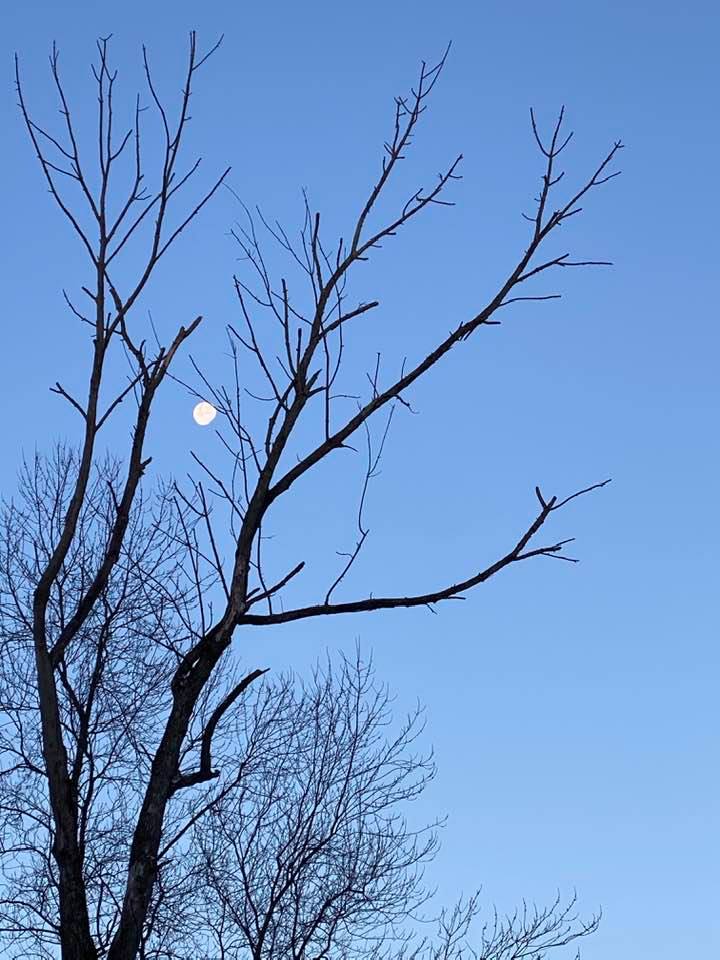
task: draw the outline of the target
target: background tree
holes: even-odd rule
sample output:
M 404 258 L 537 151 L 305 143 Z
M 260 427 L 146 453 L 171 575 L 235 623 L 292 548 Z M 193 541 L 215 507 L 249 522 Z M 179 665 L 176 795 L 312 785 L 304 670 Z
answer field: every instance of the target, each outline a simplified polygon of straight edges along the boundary
M 219 729 L 212 746 L 223 771 L 212 787 L 185 791 L 167 817 L 154 890 L 138 953 L 141 958 L 387 957 L 457 957 L 468 946 L 489 960 L 535 955 L 593 933 L 598 918 L 582 923 L 561 901 L 472 928 L 480 904 L 477 894 L 433 921 L 423 869 L 437 851 L 436 826 L 408 825 L 407 814 L 435 773 L 431 757 L 417 752 L 424 719 L 418 708 L 399 723 L 392 718 L 390 696 L 358 653 L 354 660 L 329 661 L 304 683 L 288 674 L 252 688 Z M 74 770 L 87 757 L 84 779 L 78 786 L 87 896 L 94 940 L 103 956 L 113 940 L 124 883 L 125 857 L 147 767 L 146 740 L 162 716 L 164 681 L 172 670 L 172 631 L 148 588 L 147 571 L 155 569 L 167 583 L 178 573 L 170 525 L 139 502 L 131 519 L 127 562 L 120 561 L 104 597 L 102 620 L 91 625 L 61 678 L 68 697 L 63 720 Z M 0 692 L 10 723 L 0 732 L 0 750 L 16 761 L 0 782 L 4 889 L 0 904 L 0 923 L 10 956 L 54 956 L 58 939 L 58 876 L 51 857 L 53 825 L 44 790 L 31 652 L 20 618 L 12 631 L 12 593 L 3 589 L 6 634 Z M 36 518 L 46 530 L 58 516 L 73 455 L 60 447 L 51 461 L 36 460 L 24 470 L 18 502 L 4 514 L 4 540 L 16 546 L 42 540 Z M 91 488 L 92 511 L 82 515 L 84 551 L 72 557 L 72 570 L 79 578 L 95 562 L 111 502 L 106 481 L 117 473 L 111 460 L 100 467 Z M 18 550 L 3 560 L 2 587 L 27 578 L 27 558 Z M 88 701 L 94 687 L 93 722 L 84 728 L 76 705 Z M 59 612 L 74 590 L 68 577 L 53 609 Z M 182 577 L 172 595 L 182 595 Z
M 588 193 L 609 179 L 618 142 L 586 180 L 557 202 L 553 199 L 562 176 L 557 160 L 573 136 L 563 134 L 563 112 L 546 140 L 531 121 L 544 166 L 527 245 L 490 300 L 469 318 L 456 320 L 430 350 L 386 377 L 378 357 L 365 395 L 341 387 L 347 336 L 377 304 L 377 300 L 348 301 L 348 283 L 371 254 L 430 205 L 442 204 L 462 158 L 452 161 L 430 190 L 415 190 L 401 207 L 383 217 L 381 206 L 445 63 L 423 67 L 410 95 L 396 98 L 394 121 L 378 177 L 342 240 L 332 245 L 323 238 L 320 215 L 306 202 L 305 224 L 296 245 L 280 225 L 260 221 L 305 279 L 307 295 L 295 297 L 287 278 L 272 279 L 253 218 L 235 235 L 260 283 L 259 289 L 235 278 L 241 324 L 228 326 L 233 386 L 214 385 L 196 368 L 204 396 L 214 401 L 224 421 L 221 441 L 232 459 L 228 469 L 198 461 L 200 472 L 188 487 L 166 486 L 143 521 L 141 483 L 150 461 L 144 446 L 153 403 L 179 349 L 200 323 L 198 316 L 152 350 L 135 314 L 158 262 L 224 181 L 227 171 L 185 212 L 169 219 L 179 191 L 198 170 L 199 160 L 182 169 L 180 158 L 194 76 L 203 62 L 193 34 L 177 120 L 173 121 L 156 92 L 146 54 L 144 61 L 149 100 L 158 117 L 163 144 L 155 186 L 149 187 L 142 144 L 140 100 L 136 101 L 133 127 L 116 135 L 114 92 L 117 74 L 109 68 L 107 41 L 100 40 L 95 74 L 98 114 L 95 172 L 89 174 L 59 71 L 57 50 L 50 59 L 65 129 L 52 132 L 31 118 L 18 72 L 19 106 L 48 187 L 88 256 L 91 281 L 81 286 L 82 299 L 64 294 L 70 311 L 93 331 L 86 397 L 77 400 L 58 380 L 54 389 L 78 411 L 83 425 L 79 453 L 58 458 L 59 470 L 40 465 L 29 470 L 30 488 L 47 497 L 50 522 L 40 534 L 32 512 L 17 528 L 24 551 L 12 544 L 4 606 L 9 625 L 3 641 L 24 648 L 25 675 L 35 681 L 35 703 L 9 695 L 10 720 L 36 708 L 41 737 L 22 747 L 16 766 L 41 778 L 42 787 L 28 788 L 29 803 L 47 795 L 49 806 L 39 824 L 52 838 L 44 857 L 58 898 L 54 928 L 64 960 L 130 960 L 140 955 L 161 881 L 161 852 L 183 799 L 221 776 L 215 741 L 230 711 L 264 670 L 235 675 L 229 650 L 238 630 L 319 616 L 423 605 L 457 597 L 512 564 L 538 556 L 561 557 L 568 539 L 537 545 L 536 538 L 555 511 L 599 483 L 561 498 L 536 491 L 537 511 L 503 556 L 416 593 L 334 601 L 367 537 L 362 496 L 358 513 L 358 542 L 324 595 L 291 607 L 278 606 L 283 589 L 303 571 L 304 561 L 289 561 L 277 579 L 268 577 L 262 554 L 262 526 L 272 507 L 321 463 L 364 433 L 367 452 L 364 491 L 375 470 L 394 408 L 410 405 L 406 394 L 415 382 L 512 302 L 553 298 L 554 294 L 526 292 L 526 283 L 554 269 L 600 262 L 571 259 L 568 253 L 540 254 L 559 227 L 578 213 Z M 124 400 L 133 400 L 133 421 L 124 465 L 103 461 L 97 438 Z M 246 411 L 241 351 L 246 351 L 267 384 L 260 411 Z M 103 787 L 110 809 L 124 813 L 124 832 L 96 799 L 98 768 L 88 740 L 103 733 Z M 122 673 L 137 637 L 148 633 L 157 649 L 141 672 Z M 110 707 L 129 678 L 139 726 L 126 722 L 124 709 Z M 94 862 L 90 837 L 112 852 L 103 855 Z M 101 519 L 96 538 L 88 547 L 87 523 Z M 219 502 L 229 513 L 218 527 L 212 507 Z M 120 170 L 130 171 L 130 190 L 117 188 Z M 53 900 L 42 906 L 41 920 L 53 921 Z M 102 899 L 113 918 L 91 915 Z M 272 326 L 259 330 L 257 312 L 268 313 Z M 134 786 L 126 793 L 117 784 L 129 774 Z M 124 381 L 115 357 L 131 366 Z M 12 848 L 22 873 L 22 844 Z M 23 829 L 24 799 L 14 814 Z M 122 607 L 133 594 L 146 600 Z M 133 530 L 145 546 L 136 553 Z M 119 894 L 110 876 L 121 876 Z M 42 761 L 31 758 L 41 743 Z
M 472 924 L 479 911 L 478 894 L 442 913 L 425 937 L 417 920 L 425 915 L 430 892 L 424 882 L 423 867 L 435 855 L 437 836 L 432 827 L 410 828 L 404 815 L 408 804 L 419 797 L 434 771 L 430 758 L 416 754 L 416 740 L 422 729 L 420 711 L 413 712 L 400 726 L 392 724 L 387 691 L 375 683 L 371 666 L 358 658 L 316 671 L 310 683 L 294 684 L 286 678 L 268 685 L 241 705 L 242 742 L 250 732 L 272 729 L 278 739 L 271 750 L 263 749 L 258 766 L 242 773 L 237 789 L 225 791 L 196 831 L 190 850 L 200 854 L 202 903 L 210 905 L 205 925 L 212 930 L 218 956 L 285 957 L 460 957 L 465 949 L 487 960 L 537 956 L 593 933 L 599 918 L 580 923 L 573 912 L 574 900 L 494 918 L 477 931 Z

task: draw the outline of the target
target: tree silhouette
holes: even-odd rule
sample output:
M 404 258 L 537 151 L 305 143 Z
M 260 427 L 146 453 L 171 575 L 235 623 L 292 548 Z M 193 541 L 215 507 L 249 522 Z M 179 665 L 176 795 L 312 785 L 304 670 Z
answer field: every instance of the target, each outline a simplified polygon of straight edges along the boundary
M 566 540 L 538 541 L 555 512 L 607 480 L 563 496 L 548 496 L 535 486 L 536 512 L 502 555 L 406 595 L 368 593 L 355 599 L 335 600 L 367 538 L 360 499 L 357 543 L 326 592 L 298 606 L 280 605 L 282 590 L 304 570 L 301 559 L 273 582 L 263 568 L 263 524 L 274 505 L 337 451 L 364 437 L 367 453 L 365 488 L 375 471 L 394 409 L 409 405 L 408 390 L 447 355 L 498 319 L 507 304 L 556 297 L 533 291 L 530 282 L 561 268 L 602 263 L 540 252 L 596 188 L 618 174 L 610 169 L 621 144 L 617 142 L 587 178 L 559 200 L 560 157 L 570 141 L 562 113 L 546 139 L 530 115 L 544 170 L 526 245 L 488 302 L 438 337 L 430 352 L 403 363 L 398 373 L 386 377 L 379 357 L 365 394 L 338 389 L 348 335 L 379 302 L 375 299 L 348 302 L 348 282 L 358 266 L 430 206 L 445 203 L 462 158 L 453 159 L 431 188 L 413 190 L 402 207 L 384 216 L 382 206 L 445 65 L 446 54 L 433 67 L 423 63 L 415 87 L 397 100 L 378 175 L 342 240 L 328 244 L 319 215 L 306 198 L 304 226 L 296 243 L 281 225 L 251 216 L 234 233 L 255 280 L 235 279 L 239 322 L 228 325 L 232 385 L 215 385 L 196 365 L 196 394 L 213 402 L 221 415 L 228 468 L 197 460 L 199 474 L 184 488 L 174 482 L 145 493 L 142 482 L 150 461 L 145 441 L 153 406 L 178 352 L 202 321 L 192 317 L 165 343 L 152 347 L 138 308 L 157 265 L 227 178 L 226 170 L 184 211 L 177 206 L 200 161 L 185 163 L 182 148 L 195 76 L 205 60 L 192 33 L 185 77 L 175 120 L 157 94 L 146 51 L 143 56 L 148 101 L 157 119 L 163 149 L 148 162 L 143 145 L 144 105 L 136 99 L 133 126 L 118 134 L 115 119 L 116 74 L 108 60 L 108 40 L 100 40 L 94 73 L 98 106 L 95 168 L 87 163 L 62 81 L 55 47 L 49 60 L 64 126 L 52 131 L 34 120 L 16 68 L 20 110 L 50 193 L 88 257 L 89 276 L 77 295 L 63 294 L 71 314 L 90 328 L 92 351 L 85 396 L 77 399 L 58 380 L 54 388 L 81 416 L 80 446 L 25 466 L 20 503 L 6 508 L 2 589 L 5 750 L 12 760 L 3 777 L 7 818 L 5 852 L 13 878 L 24 878 L 28 855 L 43 862 L 44 880 L 31 871 L 22 898 L 7 905 L 8 929 L 59 944 L 63 960 L 132 960 L 139 956 L 175 956 L 170 949 L 146 944 L 163 891 L 162 850 L 189 801 L 200 812 L 223 778 L 222 733 L 263 668 L 237 675 L 227 654 L 244 629 L 321 616 L 434 604 L 460 596 L 510 566 L 539 556 L 565 559 Z M 123 461 L 105 458 L 98 447 L 103 429 L 124 402 L 134 409 Z M 286 278 L 271 276 L 259 231 L 281 248 L 304 278 L 306 295 L 297 298 Z M 255 364 L 267 393 L 248 395 L 259 407 L 246 411 L 244 359 Z M 512 922 L 541 931 L 548 918 L 542 913 Z M 123 194 L 117 174 L 123 163 L 132 170 L 130 188 Z M 463 929 L 463 909 L 445 918 L 451 932 Z M 225 889 L 219 861 L 208 873 L 219 893 Z

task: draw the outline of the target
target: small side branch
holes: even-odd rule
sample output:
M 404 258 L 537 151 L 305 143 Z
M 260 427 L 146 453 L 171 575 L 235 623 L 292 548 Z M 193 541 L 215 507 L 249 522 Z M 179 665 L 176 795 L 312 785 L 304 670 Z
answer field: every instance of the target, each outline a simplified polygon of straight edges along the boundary
M 58 394 L 68 401 L 80 414 L 86 421 L 87 415 L 85 408 L 73 397 L 69 393 L 58 381 L 54 386 L 50 388 L 51 392 Z
M 201 741 L 199 769 L 191 772 L 180 772 L 174 780 L 171 786 L 169 796 L 173 795 L 181 789 L 217 778 L 221 772 L 217 770 L 213 770 L 211 753 L 213 736 L 222 717 L 241 695 L 254 681 L 267 672 L 269 668 L 254 670 L 243 678 L 220 703 L 212 713 L 204 729 Z

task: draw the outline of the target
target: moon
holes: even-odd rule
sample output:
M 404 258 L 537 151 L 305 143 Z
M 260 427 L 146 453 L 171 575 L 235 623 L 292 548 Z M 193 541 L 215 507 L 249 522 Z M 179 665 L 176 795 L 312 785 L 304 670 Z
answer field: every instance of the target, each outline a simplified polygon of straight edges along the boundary
M 192 413 L 194 421 L 201 426 L 207 426 L 213 421 L 217 414 L 217 410 L 213 405 L 206 401 L 201 401 L 195 405 Z

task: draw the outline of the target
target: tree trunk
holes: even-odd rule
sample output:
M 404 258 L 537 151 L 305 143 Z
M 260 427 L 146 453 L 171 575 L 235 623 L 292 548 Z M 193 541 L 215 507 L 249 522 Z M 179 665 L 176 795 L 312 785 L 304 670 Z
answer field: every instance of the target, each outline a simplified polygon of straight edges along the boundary
M 53 670 L 45 643 L 44 630 L 35 623 L 35 651 L 44 756 L 55 831 L 52 853 L 58 867 L 59 880 L 60 934 L 62 960 L 97 960 L 97 951 L 91 937 L 88 908 L 83 876 L 82 859 L 77 837 L 77 807 L 76 798 L 68 773 L 67 756 L 63 740 Z

